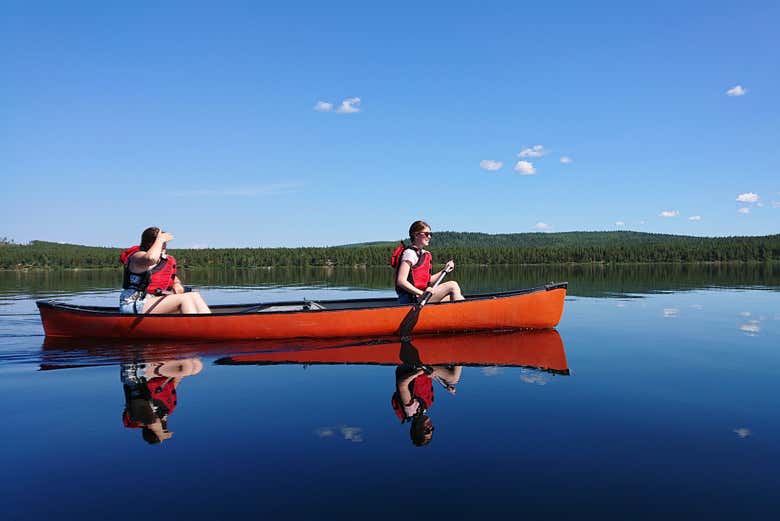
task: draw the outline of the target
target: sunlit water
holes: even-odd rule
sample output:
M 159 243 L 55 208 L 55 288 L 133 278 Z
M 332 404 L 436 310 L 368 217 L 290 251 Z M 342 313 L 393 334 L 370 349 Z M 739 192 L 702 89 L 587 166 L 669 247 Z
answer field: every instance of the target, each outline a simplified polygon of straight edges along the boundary
M 4 420 L 1 451 L 4 519 L 40 519 L 55 515 L 85 519 L 202 518 L 239 514 L 285 519 L 358 516 L 376 519 L 409 518 L 563 517 L 632 519 L 644 517 L 769 518 L 780 505 L 775 487 L 780 451 L 779 391 L 780 291 L 772 271 L 635 271 L 533 272 L 505 268 L 461 273 L 464 287 L 471 292 L 523 287 L 568 277 L 571 286 L 558 332 L 535 336 L 523 333 L 414 339 L 412 346 L 390 343 L 287 345 L 283 353 L 264 343 L 107 345 L 78 341 L 45 345 L 35 298 L 57 298 L 80 303 L 115 305 L 115 274 L 0 274 L 0 411 Z M 391 295 L 380 275 L 347 272 L 188 274 L 211 304 Z M 452 393 L 434 380 L 427 445 L 417 447 L 391 405 L 398 367 L 412 353 L 424 364 L 459 374 Z M 175 388 L 175 405 L 166 416 L 162 443 L 148 444 L 137 421 L 145 412 L 124 391 L 128 373 Z

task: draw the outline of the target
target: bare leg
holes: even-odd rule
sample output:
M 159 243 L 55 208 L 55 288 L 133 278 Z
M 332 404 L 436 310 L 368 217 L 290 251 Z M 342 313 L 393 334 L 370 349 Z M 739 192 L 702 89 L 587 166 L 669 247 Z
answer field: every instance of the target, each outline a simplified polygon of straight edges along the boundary
M 184 298 L 187 294 L 167 295 L 160 297 L 148 297 L 145 303 L 143 312 L 152 314 L 175 313 L 179 312 L 184 313 L 197 313 L 197 309 L 189 298 Z
M 169 378 L 181 378 L 199 373 L 202 369 L 202 362 L 197 358 L 174 360 L 150 363 L 147 368 L 147 378 L 150 379 L 156 376 L 163 376 Z
M 443 302 L 464 300 L 464 298 L 457 282 L 453 281 L 449 281 L 443 283 L 436 287 L 430 300 L 432 302 Z
M 201 295 L 197 292 L 190 293 L 192 297 L 197 309 L 197 313 L 207 314 L 212 312 L 207 305 Z

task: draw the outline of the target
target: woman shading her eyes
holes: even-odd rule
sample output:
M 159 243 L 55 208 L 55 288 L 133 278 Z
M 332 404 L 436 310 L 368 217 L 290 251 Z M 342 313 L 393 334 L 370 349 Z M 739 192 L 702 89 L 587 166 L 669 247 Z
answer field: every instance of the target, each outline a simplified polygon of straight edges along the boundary
M 175 239 L 173 235 L 156 227 L 149 227 L 142 233 L 140 245 L 128 248 L 120 255 L 120 262 L 124 263 L 123 290 L 120 295 L 120 312 L 131 314 L 170 313 L 211 313 L 209 308 L 198 292 L 185 292 L 176 272 L 176 259 L 167 253 L 167 242 Z

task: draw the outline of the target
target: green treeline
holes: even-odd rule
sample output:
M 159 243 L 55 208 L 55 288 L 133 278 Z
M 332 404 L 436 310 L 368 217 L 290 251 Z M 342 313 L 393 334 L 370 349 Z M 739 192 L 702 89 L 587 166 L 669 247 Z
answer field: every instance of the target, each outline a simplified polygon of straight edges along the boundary
M 731 237 L 713 238 L 650 234 L 635 232 L 584 232 L 489 235 L 477 233 L 444 232 L 435 234 L 431 247 L 437 265 L 452 257 L 460 265 L 498 265 L 592 263 L 698 263 L 721 262 L 763 262 L 780 260 L 780 235 L 753 237 Z M 388 242 L 329 247 L 271 248 L 171 249 L 181 266 L 192 268 L 236 268 L 334 266 L 342 267 L 387 265 L 391 253 L 396 244 Z M 28 244 L 18 244 L 0 241 L 0 269 L 66 268 L 71 269 L 117 268 L 120 249 L 34 241 Z

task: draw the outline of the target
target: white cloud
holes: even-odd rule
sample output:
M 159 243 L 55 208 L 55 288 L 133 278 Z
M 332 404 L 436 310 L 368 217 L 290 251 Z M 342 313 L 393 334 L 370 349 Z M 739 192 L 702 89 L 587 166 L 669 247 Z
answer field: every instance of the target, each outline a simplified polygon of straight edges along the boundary
M 744 427 L 740 427 L 733 430 L 733 432 L 737 434 L 739 438 L 743 439 L 748 437 L 752 434 L 751 433 L 750 429 Z
M 522 175 L 533 175 L 537 173 L 536 169 L 531 162 L 522 160 L 517 162 L 517 163 L 514 167 L 514 171 Z
M 315 431 L 315 435 L 316 435 L 321 438 L 330 437 L 334 436 L 334 432 L 332 428 L 328 427 L 321 427 L 323 428 L 319 428 Z
M 702 219 L 702 217 L 698 215 L 693 215 L 688 218 L 688 220 L 693 221 L 701 221 Z
M 350 441 L 354 443 L 360 443 L 364 441 L 362 433 L 362 429 L 358 427 L 353 427 L 343 426 L 339 428 L 342 435 L 345 440 Z
M 539 385 L 544 386 L 548 381 L 548 377 L 546 374 L 537 372 L 527 369 L 522 369 L 521 372 L 520 379 L 525 383 Z
M 480 163 L 480 167 L 485 170 L 490 171 L 496 171 L 502 169 L 503 163 L 499 161 L 491 160 L 481 160 Z
M 314 107 L 314 110 L 320 112 L 327 112 L 332 110 L 333 108 L 333 104 L 331 103 L 326 102 L 322 101 L 317 101 L 317 102 Z
M 616 221 L 614 226 L 621 227 L 625 226 L 625 222 L 623 221 Z
M 759 197 L 756 193 L 748 192 L 744 193 L 738 195 L 736 199 L 737 202 L 750 203 L 755 203 L 759 201 Z
M 208 249 L 208 244 L 204 243 L 194 243 L 196 244 L 192 244 L 190 248 L 193 249 Z
M 503 373 L 504 369 L 502 367 L 496 366 L 491 366 L 487 367 L 483 367 L 481 372 L 485 376 L 489 377 L 496 376 Z
M 666 218 L 673 218 L 679 216 L 679 211 L 675 210 L 671 211 L 665 210 L 666 211 L 662 211 L 659 215 L 659 217 Z
M 736 97 L 745 95 L 747 91 L 747 89 L 746 89 L 740 85 L 737 85 L 726 91 L 727 96 Z
M 291 193 L 297 193 L 302 186 L 300 183 L 276 183 L 262 186 L 235 188 L 205 189 L 200 189 L 186 190 L 175 192 L 169 192 L 178 197 L 253 197 Z
M 315 435 L 321 438 L 331 438 L 336 435 L 337 429 L 343 439 L 355 443 L 360 443 L 364 441 L 362 433 L 362 428 L 343 425 L 336 427 L 322 427 L 315 430 Z
M 642 220 L 641 221 L 640 219 L 639 224 L 642 225 L 646 224 L 646 221 Z
M 537 222 L 534 226 L 535 229 L 542 230 L 546 230 L 551 228 L 551 225 L 547 224 L 543 222 Z
M 565 164 L 569 164 L 573 162 L 573 161 L 570 157 L 566 156 L 561 156 L 560 159 L 560 163 Z
M 753 320 L 746 324 L 743 324 L 739 329 L 750 336 L 756 336 L 760 332 L 761 328 L 757 320 Z
M 667 308 L 663 309 L 663 316 L 666 318 L 677 318 L 679 315 L 679 309 L 675 308 Z
M 780 208 L 780 201 L 772 201 L 771 204 L 773 208 Z
M 543 145 L 535 145 L 531 147 L 527 147 L 521 150 L 521 152 L 517 154 L 518 157 L 523 158 L 538 158 L 545 155 L 549 152 L 544 149 Z
M 749 214 L 750 212 L 750 208 L 746 207 L 742 207 L 738 209 L 738 213 L 743 214 Z
M 344 114 L 356 113 L 361 110 L 360 105 L 361 99 L 358 97 L 352 97 L 346 99 L 342 101 L 340 106 L 336 110 L 337 113 Z

